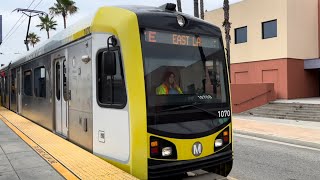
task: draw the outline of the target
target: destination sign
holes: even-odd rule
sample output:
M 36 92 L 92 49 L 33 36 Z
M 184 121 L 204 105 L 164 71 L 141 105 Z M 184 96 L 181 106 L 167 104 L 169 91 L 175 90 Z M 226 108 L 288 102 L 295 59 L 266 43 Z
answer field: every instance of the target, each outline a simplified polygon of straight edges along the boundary
M 174 45 L 189 46 L 197 47 L 214 48 L 219 49 L 220 47 L 220 41 L 218 38 L 199 35 L 201 36 L 196 35 L 184 34 L 168 32 L 158 31 L 150 31 L 148 30 L 144 32 L 145 36 L 145 40 L 146 42 L 155 43 L 170 44 Z

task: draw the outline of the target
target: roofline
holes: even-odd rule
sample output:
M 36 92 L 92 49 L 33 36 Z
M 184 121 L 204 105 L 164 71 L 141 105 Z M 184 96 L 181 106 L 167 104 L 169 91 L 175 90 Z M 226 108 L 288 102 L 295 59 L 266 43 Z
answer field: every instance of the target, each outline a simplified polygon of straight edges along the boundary
M 240 1 L 233 3 L 229 5 L 231 7 L 238 4 L 243 3 L 248 0 L 240 0 Z M 221 7 L 219 8 L 213 9 L 209 11 L 205 12 L 206 13 L 204 14 L 209 13 L 223 9 L 223 7 Z
M 41 56 L 58 48 L 67 45 L 72 42 L 76 41 L 93 33 L 106 32 L 106 28 L 103 28 L 104 24 L 98 23 L 102 21 L 96 21 L 99 17 L 105 15 L 104 12 L 109 12 L 103 10 L 106 8 L 114 8 L 131 11 L 137 15 L 141 13 L 146 12 L 152 13 L 154 11 L 162 12 L 163 14 L 168 12 L 158 7 L 144 6 L 103 6 L 99 8 L 92 14 L 63 30 L 58 33 L 49 39 L 50 40 L 45 41 L 36 48 L 31 51 L 26 53 L 15 59 L 12 62 L 13 67 L 18 64 L 22 64 L 37 57 Z M 219 27 L 212 24 L 208 22 L 180 12 L 172 12 L 175 14 L 179 14 L 184 16 L 195 21 L 203 23 L 211 26 L 217 29 L 221 29 Z M 0 68 L 0 70 L 10 67 L 8 65 Z M 108 29 L 111 33 L 115 31 Z M 104 14 L 98 14 L 102 12 Z

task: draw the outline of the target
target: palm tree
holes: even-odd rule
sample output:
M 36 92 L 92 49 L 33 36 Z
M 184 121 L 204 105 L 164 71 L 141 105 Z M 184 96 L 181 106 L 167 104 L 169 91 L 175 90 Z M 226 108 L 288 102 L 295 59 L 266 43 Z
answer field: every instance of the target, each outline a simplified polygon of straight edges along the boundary
M 75 2 L 71 0 L 56 0 L 58 2 L 54 3 L 54 6 L 50 8 L 49 8 L 51 16 L 52 15 L 61 15 L 63 17 L 64 23 L 64 28 L 66 28 L 66 19 L 68 15 L 72 15 L 76 13 L 77 12 L 79 8 L 75 6 Z
M 205 20 L 204 19 L 204 1 L 202 0 L 200 0 L 200 15 L 201 19 Z
M 28 35 L 27 40 L 30 45 L 32 45 L 33 48 L 39 41 L 40 43 L 40 37 L 34 33 L 32 32 L 31 31 Z
M 41 22 L 40 24 L 35 27 L 39 27 L 41 32 L 41 30 L 45 30 L 47 33 L 47 37 L 49 40 L 50 36 L 49 31 L 52 30 L 56 30 L 57 23 L 54 19 L 53 21 L 53 17 L 49 18 L 49 15 L 44 15 L 46 16 L 41 16 L 39 17 Z
M 230 34 L 231 24 L 229 20 L 229 0 L 224 0 L 223 11 L 224 9 L 224 19 L 223 26 L 225 29 L 225 38 L 226 42 L 227 58 L 229 74 L 229 77 L 231 77 L 230 70 L 230 45 L 231 39 Z M 231 83 L 231 78 L 230 81 Z
M 199 18 L 199 2 L 198 1 L 200 0 L 194 0 L 194 16 L 198 18 Z
M 177 0 L 177 5 L 179 13 L 180 12 L 182 12 L 181 0 Z

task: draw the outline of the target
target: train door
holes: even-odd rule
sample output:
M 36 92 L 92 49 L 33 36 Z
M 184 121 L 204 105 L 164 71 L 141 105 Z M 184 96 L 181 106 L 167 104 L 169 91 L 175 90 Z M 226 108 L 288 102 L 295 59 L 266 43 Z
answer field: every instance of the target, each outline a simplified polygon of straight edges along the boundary
M 21 67 L 18 67 L 17 70 L 17 75 L 16 79 L 17 83 L 16 81 L 17 89 L 17 113 L 20 114 L 21 114 L 22 102 L 21 88 L 22 86 L 22 81 L 21 77 L 22 79 L 21 72 Z
M 65 58 L 61 58 L 56 60 L 54 65 L 55 71 L 55 77 L 54 75 L 55 83 L 55 119 L 56 123 L 55 124 L 56 128 L 56 132 L 66 137 L 68 136 L 68 96 L 67 75 L 67 63 Z

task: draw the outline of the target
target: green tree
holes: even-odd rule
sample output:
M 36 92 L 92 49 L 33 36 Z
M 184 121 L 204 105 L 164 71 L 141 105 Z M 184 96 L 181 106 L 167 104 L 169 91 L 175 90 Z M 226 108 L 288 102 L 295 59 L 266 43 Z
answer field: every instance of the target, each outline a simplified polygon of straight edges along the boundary
M 200 0 L 200 15 L 201 19 L 205 20 L 204 19 L 204 0 Z
M 179 13 L 180 12 L 182 12 L 182 9 L 181 0 L 177 0 L 177 5 Z
M 75 2 L 71 0 L 56 0 L 56 3 L 54 3 L 54 6 L 49 8 L 50 14 L 53 15 L 57 15 L 57 16 L 61 15 L 63 18 L 64 24 L 64 28 L 66 28 L 66 19 L 68 15 L 72 15 L 76 13 L 79 9 L 79 8 L 75 6 Z
M 199 18 L 199 0 L 194 0 L 194 16 L 198 18 Z
M 225 29 L 225 38 L 226 42 L 227 58 L 229 74 L 230 75 L 230 46 L 231 38 L 230 34 L 231 24 L 229 20 L 229 8 L 230 10 L 229 4 L 229 0 L 224 0 L 223 8 L 224 12 L 224 19 L 223 26 Z M 232 76 L 228 76 L 230 77 Z M 231 79 L 230 80 L 231 82 Z
M 31 31 L 28 35 L 27 40 L 30 45 L 32 45 L 33 48 L 39 41 L 40 43 L 40 37 L 36 34 L 32 32 Z
M 41 30 L 45 30 L 47 32 L 47 36 L 48 40 L 50 38 L 50 34 L 49 31 L 52 30 L 56 30 L 57 23 L 55 20 L 54 21 L 52 16 L 50 19 L 49 15 L 44 15 L 46 16 L 41 16 L 39 17 L 41 22 L 40 24 L 35 27 L 39 27 L 41 32 Z

